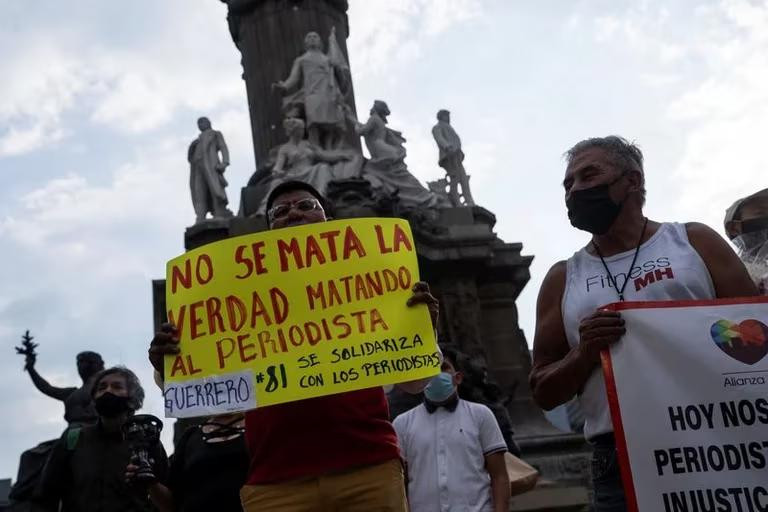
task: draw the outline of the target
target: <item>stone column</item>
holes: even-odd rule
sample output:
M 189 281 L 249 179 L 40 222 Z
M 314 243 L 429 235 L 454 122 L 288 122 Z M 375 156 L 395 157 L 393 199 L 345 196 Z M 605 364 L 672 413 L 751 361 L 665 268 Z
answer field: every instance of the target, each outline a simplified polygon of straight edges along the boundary
M 281 94 L 271 88 L 271 84 L 288 77 L 294 59 L 304 52 L 304 36 L 311 31 L 317 32 L 323 40 L 324 51 L 328 51 L 327 42 L 331 29 L 335 26 L 339 46 L 349 63 L 346 41 L 349 33 L 347 14 L 348 4 L 346 0 L 221 0 L 228 4 L 228 19 L 231 35 L 242 56 L 243 74 L 246 84 L 256 164 L 259 169 L 266 163 L 270 150 L 287 141 L 282 129 Z M 348 133 L 348 144 L 359 149 L 359 139 Z M 350 107 L 355 110 L 354 99 Z

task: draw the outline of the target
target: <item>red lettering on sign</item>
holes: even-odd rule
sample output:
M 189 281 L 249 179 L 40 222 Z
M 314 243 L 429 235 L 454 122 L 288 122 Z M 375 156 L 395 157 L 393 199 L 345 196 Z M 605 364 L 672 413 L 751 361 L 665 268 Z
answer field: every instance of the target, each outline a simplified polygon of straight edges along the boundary
M 174 325 L 177 329 L 177 333 L 180 339 L 183 331 L 186 309 L 186 305 L 181 305 L 179 309 L 178 315 L 174 314 L 173 310 L 168 310 L 167 315 L 169 322 Z
M 343 260 L 348 260 L 353 250 L 359 258 L 365 257 L 366 253 L 362 243 L 351 227 L 347 227 L 345 233 L 344 237 Z
M 371 310 L 370 314 L 371 332 L 375 332 L 379 324 L 384 330 L 388 330 L 388 326 L 378 310 L 374 308 Z
M 240 360 L 243 362 L 247 362 L 256 359 L 256 345 L 253 343 L 244 343 L 251 335 L 246 333 L 247 334 L 237 335 L 237 343 L 239 352 Z M 252 354 L 247 354 L 248 350 L 252 350 Z
M 232 355 L 235 349 L 235 341 L 231 338 L 222 338 L 216 342 L 216 348 L 218 360 L 219 369 L 223 369 L 225 366 L 225 360 Z M 227 345 L 228 345 L 226 349 L 224 347 L 225 341 Z
M 316 259 L 318 264 L 323 264 L 327 261 L 317 241 L 311 234 L 307 239 L 306 246 L 305 263 L 307 267 L 311 266 L 313 262 L 313 258 Z
M 258 317 L 263 317 L 263 321 L 265 326 L 269 326 L 272 322 L 271 318 L 259 296 L 258 292 L 254 291 L 252 295 L 251 317 L 250 324 L 251 328 L 256 328 L 257 322 Z
M 236 275 L 236 279 L 244 279 L 251 276 L 255 272 L 259 274 L 267 273 L 267 269 L 263 265 L 263 261 L 265 257 L 263 250 L 265 246 L 265 241 L 254 242 L 250 247 L 251 251 L 251 256 L 250 258 L 245 255 L 245 251 L 249 248 L 247 246 L 243 245 L 237 247 L 235 253 L 235 262 L 244 265 L 245 269 L 242 275 Z
M 202 285 L 207 284 L 213 277 L 213 266 L 209 255 L 205 254 L 201 254 L 197 259 L 195 272 L 198 283 Z M 203 276 L 203 269 L 205 269 L 206 277 Z M 205 265 L 201 264 L 204 263 Z
M 275 323 L 278 325 L 282 324 L 287 318 L 289 311 L 289 305 L 287 297 L 278 287 L 274 287 L 270 289 L 270 297 L 273 309 Z
M 280 269 L 284 272 L 289 270 L 289 255 L 293 256 L 294 263 L 296 268 L 300 269 L 304 267 L 301 257 L 301 251 L 298 242 L 295 237 L 291 239 L 290 243 L 288 243 L 283 240 L 278 240 L 277 243 L 280 262 Z
M 184 269 L 183 274 L 180 268 L 175 265 L 172 267 L 171 274 L 171 290 L 172 294 L 175 294 L 177 290 L 177 285 L 180 284 L 185 289 L 190 288 L 192 283 L 191 281 L 192 277 L 191 272 L 191 262 L 188 258 L 184 263 Z
M 235 331 L 240 330 L 245 323 L 247 314 L 245 304 L 237 296 L 231 295 L 225 298 L 228 315 L 230 330 Z
M 334 230 L 321 233 L 319 236 L 327 242 L 328 249 L 331 261 L 337 261 L 336 238 L 340 233 L 340 230 Z
M 205 301 L 208 324 L 210 330 L 210 334 L 214 334 L 218 331 L 225 331 L 223 319 L 221 313 L 221 300 L 217 297 L 210 297 Z
M 393 252 L 400 252 L 400 246 L 404 245 L 409 252 L 413 250 L 412 244 L 405 231 L 397 224 L 394 225 L 393 246 Z
M 382 228 L 380 225 L 376 225 L 374 229 L 375 229 L 377 237 L 379 249 L 381 254 L 386 254 L 392 252 L 392 249 L 386 246 L 384 239 Z
M 204 303 L 203 301 L 198 301 L 190 305 L 190 336 L 193 340 L 201 336 L 207 334 L 203 331 L 199 331 L 198 326 L 203 323 L 203 318 L 199 317 L 197 310 L 203 307 Z

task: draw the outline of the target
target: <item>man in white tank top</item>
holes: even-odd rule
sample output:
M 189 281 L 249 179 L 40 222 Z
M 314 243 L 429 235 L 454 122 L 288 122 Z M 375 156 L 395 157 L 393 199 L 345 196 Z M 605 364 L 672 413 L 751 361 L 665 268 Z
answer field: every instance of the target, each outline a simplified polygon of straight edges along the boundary
M 556 263 L 545 277 L 539 293 L 532 369 L 530 383 L 535 400 L 546 411 L 577 397 L 585 415 L 585 436 L 594 446 L 592 467 L 595 507 L 596 512 L 622 511 L 626 509 L 599 356 L 601 350 L 620 340 L 625 331 L 623 320 L 618 312 L 600 311 L 601 306 L 618 301 L 705 299 L 757 295 L 757 290 L 740 260 L 728 244 L 710 228 L 700 223 L 661 223 L 648 220 L 643 213 L 645 197 L 643 158 L 640 149 L 619 136 L 583 140 L 566 152 L 567 166 L 563 183 L 570 222 L 575 227 L 593 234 L 591 242 L 567 260 Z

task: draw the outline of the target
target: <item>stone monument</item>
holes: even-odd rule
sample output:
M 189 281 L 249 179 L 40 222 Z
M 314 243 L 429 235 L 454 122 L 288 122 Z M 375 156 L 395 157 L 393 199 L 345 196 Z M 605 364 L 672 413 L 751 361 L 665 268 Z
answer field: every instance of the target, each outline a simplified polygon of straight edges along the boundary
M 437 112 L 438 123 L 432 128 L 432 133 L 439 150 L 438 164 L 446 170 L 449 188 L 448 194 L 453 206 L 474 206 L 474 201 L 472 197 L 469 185 L 469 178 L 463 166 L 464 154 L 462 150 L 460 138 L 450 123 L 450 111 L 442 109 Z M 457 188 L 461 184 L 461 193 Z
M 350 109 L 346 104 L 343 89 L 346 81 L 344 71 L 347 67 L 346 62 L 339 48 L 334 27 L 329 37 L 329 55 L 323 54 L 321 38 L 316 32 L 309 32 L 304 39 L 305 52 L 294 60 L 290 74 L 285 80 L 274 83 L 273 87 L 284 92 L 296 89 L 283 100 L 283 112 L 292 117 L 297 117 L 303 112 L 310 143 L 325 150 L 337 149 L 341 146 L 346 128 L 347 113 Z
M 523 498 L 513 500 L 513 510 L 580 510 L 586 503 L 589 462 L 588 447 L 580 435 L 557 432 L 534 403 L 526 380 L 532 363 L 525 337 L 518 325 L 516 299 L 530 278 L 529 267 L 533 257 L 522 255 L 522 244 L 505 242 L 494 233 L 495 215 L 473 201 L 461 162 L 460 143 L 447 118 L 437 125 L 440 138 L 452 133 L 441 151 L 451 156 L 444 167 L 456 185 L 453 198 L 439 183 L 427 190 L 409 171 L 406 164 L 405 137 L 387 126 L 388 106 L 382 101 L 375 102 L 365 123 L 357 120 L 346 42 L 349 32 L 346 0 L 222 0 L 227 4 L 230 33 L 240 53 L 249 106 L 257 169 L 242 191 L 239 214 L 223 223 L 218 231 L 186 232 L 185 247 L 190 250 L 215 240 L 267 229 L 262 206 L 267 193 L 281 180 L 302 176 L 324 192 L 334 219 L 368 216 L 403 217 L 410 221 L 419 258 L 421 278 L 429 282 L 440 303 L 440 342 L 453 345 L 468 355 L 479 374 L 496 384 L 493 401 L 507 409 L 523 457 L 541 470 L 543 484 Z M 159 279 L 153 283 L 155 328 L 165 320 L 165 282 Z M 363 137 L 371 158 L 363 160 L 358 137 Z M 322 52 L 322 40 L 329 40 L 327 53 Z M 323 78 L 307 76 L 318 69 Z
M 306 52 L 305 37 L 311 32 L 327 38 L 333 30 L 338 50 L 345 62 L 349 62 L 346 44 L 349 31 L 346 13 L 347 0 L 220 0 L 228 6 L 227 20 L 232 38 L 240 54 L 249 106 L 255 159 L 258 170 L 267 165 L 271 150 L 287 140 L 280 126 L 284 115 L 280 91 L 272 84 L 289 76 L 296 58 Z M 345 105 L 354 116 L 355 110 L 353 84 L 349 79 L 344 95 Z M 344 144 L 359 148 L 359 142 L 351 130 L 344 132 Z M 340 70 L 348 75 L 349 71 Z
M 229 152 L 221 132 L 212 129 L 210 120 L 204 116 L 196 121 L 201 134 L 190 144 L 188 151 L 188 161 L 190 165 L 190 186 L 192 201 L 196 217 L 196 224 L 204 222 L 208 213 L 211 213 L 214 219 L 231 217 L 232 213 L 227 207 L 228 201 L 225 189 L 228 184 L 223 175 L 229 163 Z
M 401 133 L 392 129 L 387 126 L 387 117 L 391 114 L 385 101 L 375 100 L 370 112 L 370 116 L 365 124 L 355 123 L 355 132 L 363 137 L 371 158 L 366 163 L 364 169 L 364 176 L 375 189 L 381 189 L 382 193 L 388 195 L 396 195 L 401 204 L 411 208 L 427 208 L 432 209 L 442 206 L 450 206 L 442 197 L 423 187 L 413 175 L 409 172 L 405 163 L 406 151 L 404 145 L 406 141 Z

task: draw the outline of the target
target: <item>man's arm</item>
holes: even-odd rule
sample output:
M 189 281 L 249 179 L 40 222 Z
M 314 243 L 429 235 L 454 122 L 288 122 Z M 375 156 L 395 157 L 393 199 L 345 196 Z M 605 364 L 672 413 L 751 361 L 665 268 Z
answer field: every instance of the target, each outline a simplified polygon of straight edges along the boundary
M 580 343 L 572 349 L 568 344 L 562 319 L 561 302 L 565 288 L 566 270 L 566 261 L 561 261 L 553 266 L 543 280 L 537 301 L 536 326 L 534 337 L 533 360 L 529 381 L 535 400 L 539 406 L 546 410 L 550 410 L 559 405 L 566 402 L 580 392 L 590 376 L 600 363 L 600 351 L 619 339 L 624 333 L 623 321 L 618 312 L 599 311 L 582 320 L 579 328 Z
M 439 302 L 431 293 L 428 283 L 419 280 L 412 288 L 413 295 L 408 300 L 406 304 L 409 307 L 414 307 L 423 304 L 427 306 L 436 341 L 438 337 L 437 329 L 439 318 Z M 412 394 L 416 394 L 421 393 L 433 377 L 397 383 L 395 385 L 407 393 Z M 438 366 L 442 364 L 443 358 L 442 351 L 438 345 L 437 352 L 440 362 Z
M 27 370 L 33 383 L 37 389 L 49 397 L 62 401 L 66 400 L 72 392 L 74 392 L 77 388 L 72 387 L 64 388 L 55 387 L 50 384 L 41 376 L 39 374 L 33 366 L 29 366 Z
M 707 225 L 695 222 L 686 224 L 689 241 L 701 257 L 710 273 L 715 290 L 717 298 L 741 297 L 759 295 L 758 289 L 750 277 L 743 263 L 726 241 Z
M 495 512 L 505 512 L 509 510 L 510 488 L 510 483 L 503 455 L 506 451 L 506 444 L 497 421 L 489 407 L 477 404 L 473 410 L 477 423 L 480 447 L 484 455 L 485 467 L 490 477 L 493 503 Z
M 499 451 L 485 456 L 485 467 L 490 476 L 493 505 L 495 512 L 507 512 L 509 509 L 510 495 L 510 482 L 507 470 L 503 451 Z

